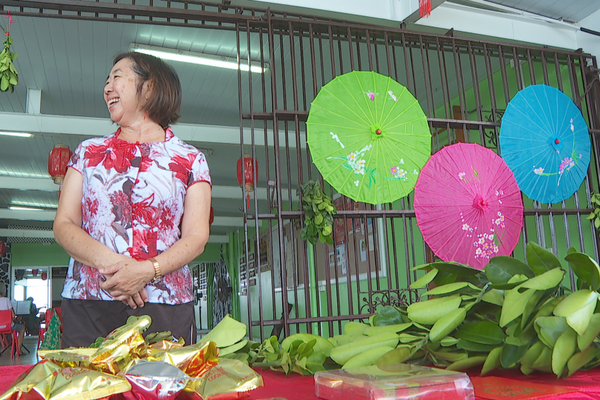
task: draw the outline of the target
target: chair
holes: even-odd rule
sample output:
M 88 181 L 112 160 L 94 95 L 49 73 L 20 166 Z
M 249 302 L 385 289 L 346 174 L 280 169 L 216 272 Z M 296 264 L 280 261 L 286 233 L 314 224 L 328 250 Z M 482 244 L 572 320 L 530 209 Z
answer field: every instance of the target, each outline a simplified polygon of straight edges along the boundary
M 11 358 L 12 360 L 16 352 L 18 358 L 19 354 L 16 348 L 17 344 L 17 332 L 11 329 L 12 322 L 13 318 L 13 314 L 12 310 L 2 310 L 0 313 L 0 326 L 5 326 L 4 328 L 0 328 L 0 341 L 2 345 L 3 349 L 1 355 L 8 347 L 8 341 L 10 338 L 11 344 Z

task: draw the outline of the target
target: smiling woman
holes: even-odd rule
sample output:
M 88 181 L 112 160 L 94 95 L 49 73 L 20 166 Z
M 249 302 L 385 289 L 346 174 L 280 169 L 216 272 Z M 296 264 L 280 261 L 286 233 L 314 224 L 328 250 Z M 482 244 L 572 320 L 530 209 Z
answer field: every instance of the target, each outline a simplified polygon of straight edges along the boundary
M 196 337 L 191 276 L 187 263 L 202 253 L 208 240 L 211 181 L 204 154 L 176 137 L 169 126 L 178 119 L 181 100 L 181 86 L 175 71 L 160 59 L 139 53 L 125 53 L 117 56 L 104 86 L 104 96 L 112 121 L 119 125 L 119 129 L 109 136 L 86 140 L 79 145 L 70 161 L 54 224 L 55 239 L 72 256 L 62 294 L 63 299 L 64 346 L 87 346 L 97 338 L 124 324 L 129 316 L 148 314 L 154 319 L 149 332 L 172 331 L 175 337 L 183 337 L 187 343 L 194 343 Z

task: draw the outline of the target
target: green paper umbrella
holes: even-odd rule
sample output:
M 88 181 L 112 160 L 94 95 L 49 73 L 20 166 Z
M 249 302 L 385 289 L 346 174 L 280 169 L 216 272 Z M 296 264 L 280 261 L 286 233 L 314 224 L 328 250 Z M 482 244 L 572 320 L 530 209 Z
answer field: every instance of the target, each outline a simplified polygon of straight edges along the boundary
M 392 202 L 407 195 L 414 187 L 421 169 L 430 157 L 431 145 L 431 136 L 426 117 L 418 102 L 406 88 L 392 79 L 371 71 L 355 71 L 337 77 L 322 88 L 312 104 L 307 123 L 307 139 L 313 161 L 325 179 L 339 192 L 359 202 L 378 204 Z

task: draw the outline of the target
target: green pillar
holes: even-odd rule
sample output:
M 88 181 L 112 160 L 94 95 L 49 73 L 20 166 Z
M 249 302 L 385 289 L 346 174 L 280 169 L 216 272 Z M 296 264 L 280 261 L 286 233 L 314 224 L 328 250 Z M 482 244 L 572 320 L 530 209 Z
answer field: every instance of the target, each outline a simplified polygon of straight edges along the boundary
M 232 317 L 241 322 L 240 298 L 238 294 L 239 292 L 239 268 L 237 255 L 239 254 L 238 247 L 238 242 L 236 233 L 231 232 L 229 235 L 229 242 L 227 250 L 227 259 L 226 261 L 231 283 L 232 293 Z
M 319 315 L 317 303 L 318 289 L 318 285 L 316 279 L 315 271 L 314 252 L 314 247 L 311 243 L 307 243 L 307 253 L 308 258 L 310 294 L 311 310 L 311 317 L 315 317 Z M 313 334 L 314 333 L 318 332 L 318 324 L 313 322 L 312 327 Z

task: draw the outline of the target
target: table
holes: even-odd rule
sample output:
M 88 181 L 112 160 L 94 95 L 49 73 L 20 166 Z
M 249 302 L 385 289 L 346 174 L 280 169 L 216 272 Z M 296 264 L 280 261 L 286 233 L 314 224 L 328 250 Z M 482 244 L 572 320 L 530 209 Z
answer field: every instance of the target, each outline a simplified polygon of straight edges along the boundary
M 565 393 L 550 397 L 554 400 L 600 400 L 600 368 L 589 371 L 579 371 L 569 378 L 558 380 L 551 374 L 536 373 L 528 376 L 523 375 L 516 371 L 496 371 L 493 375 L 527 382 L 575 388 L 579 392 Z M 313 377 L 293 374 L 287 377 L 282 373 L 268 370 L 258 370 L 263 377 L 264 386 L 251 392 L 248 400 L 256 400 L 280 397 L 289 400 L 320 400 L 315 395 Z M 0 366 L 0 395 L 8 389 L 16 378 L 29 369 L 31 365 L 17 365 L 13 366 Z M 485 400 L 478 396 L 476 400 Z M 478 376 L 474 372 L 472 376 Z

